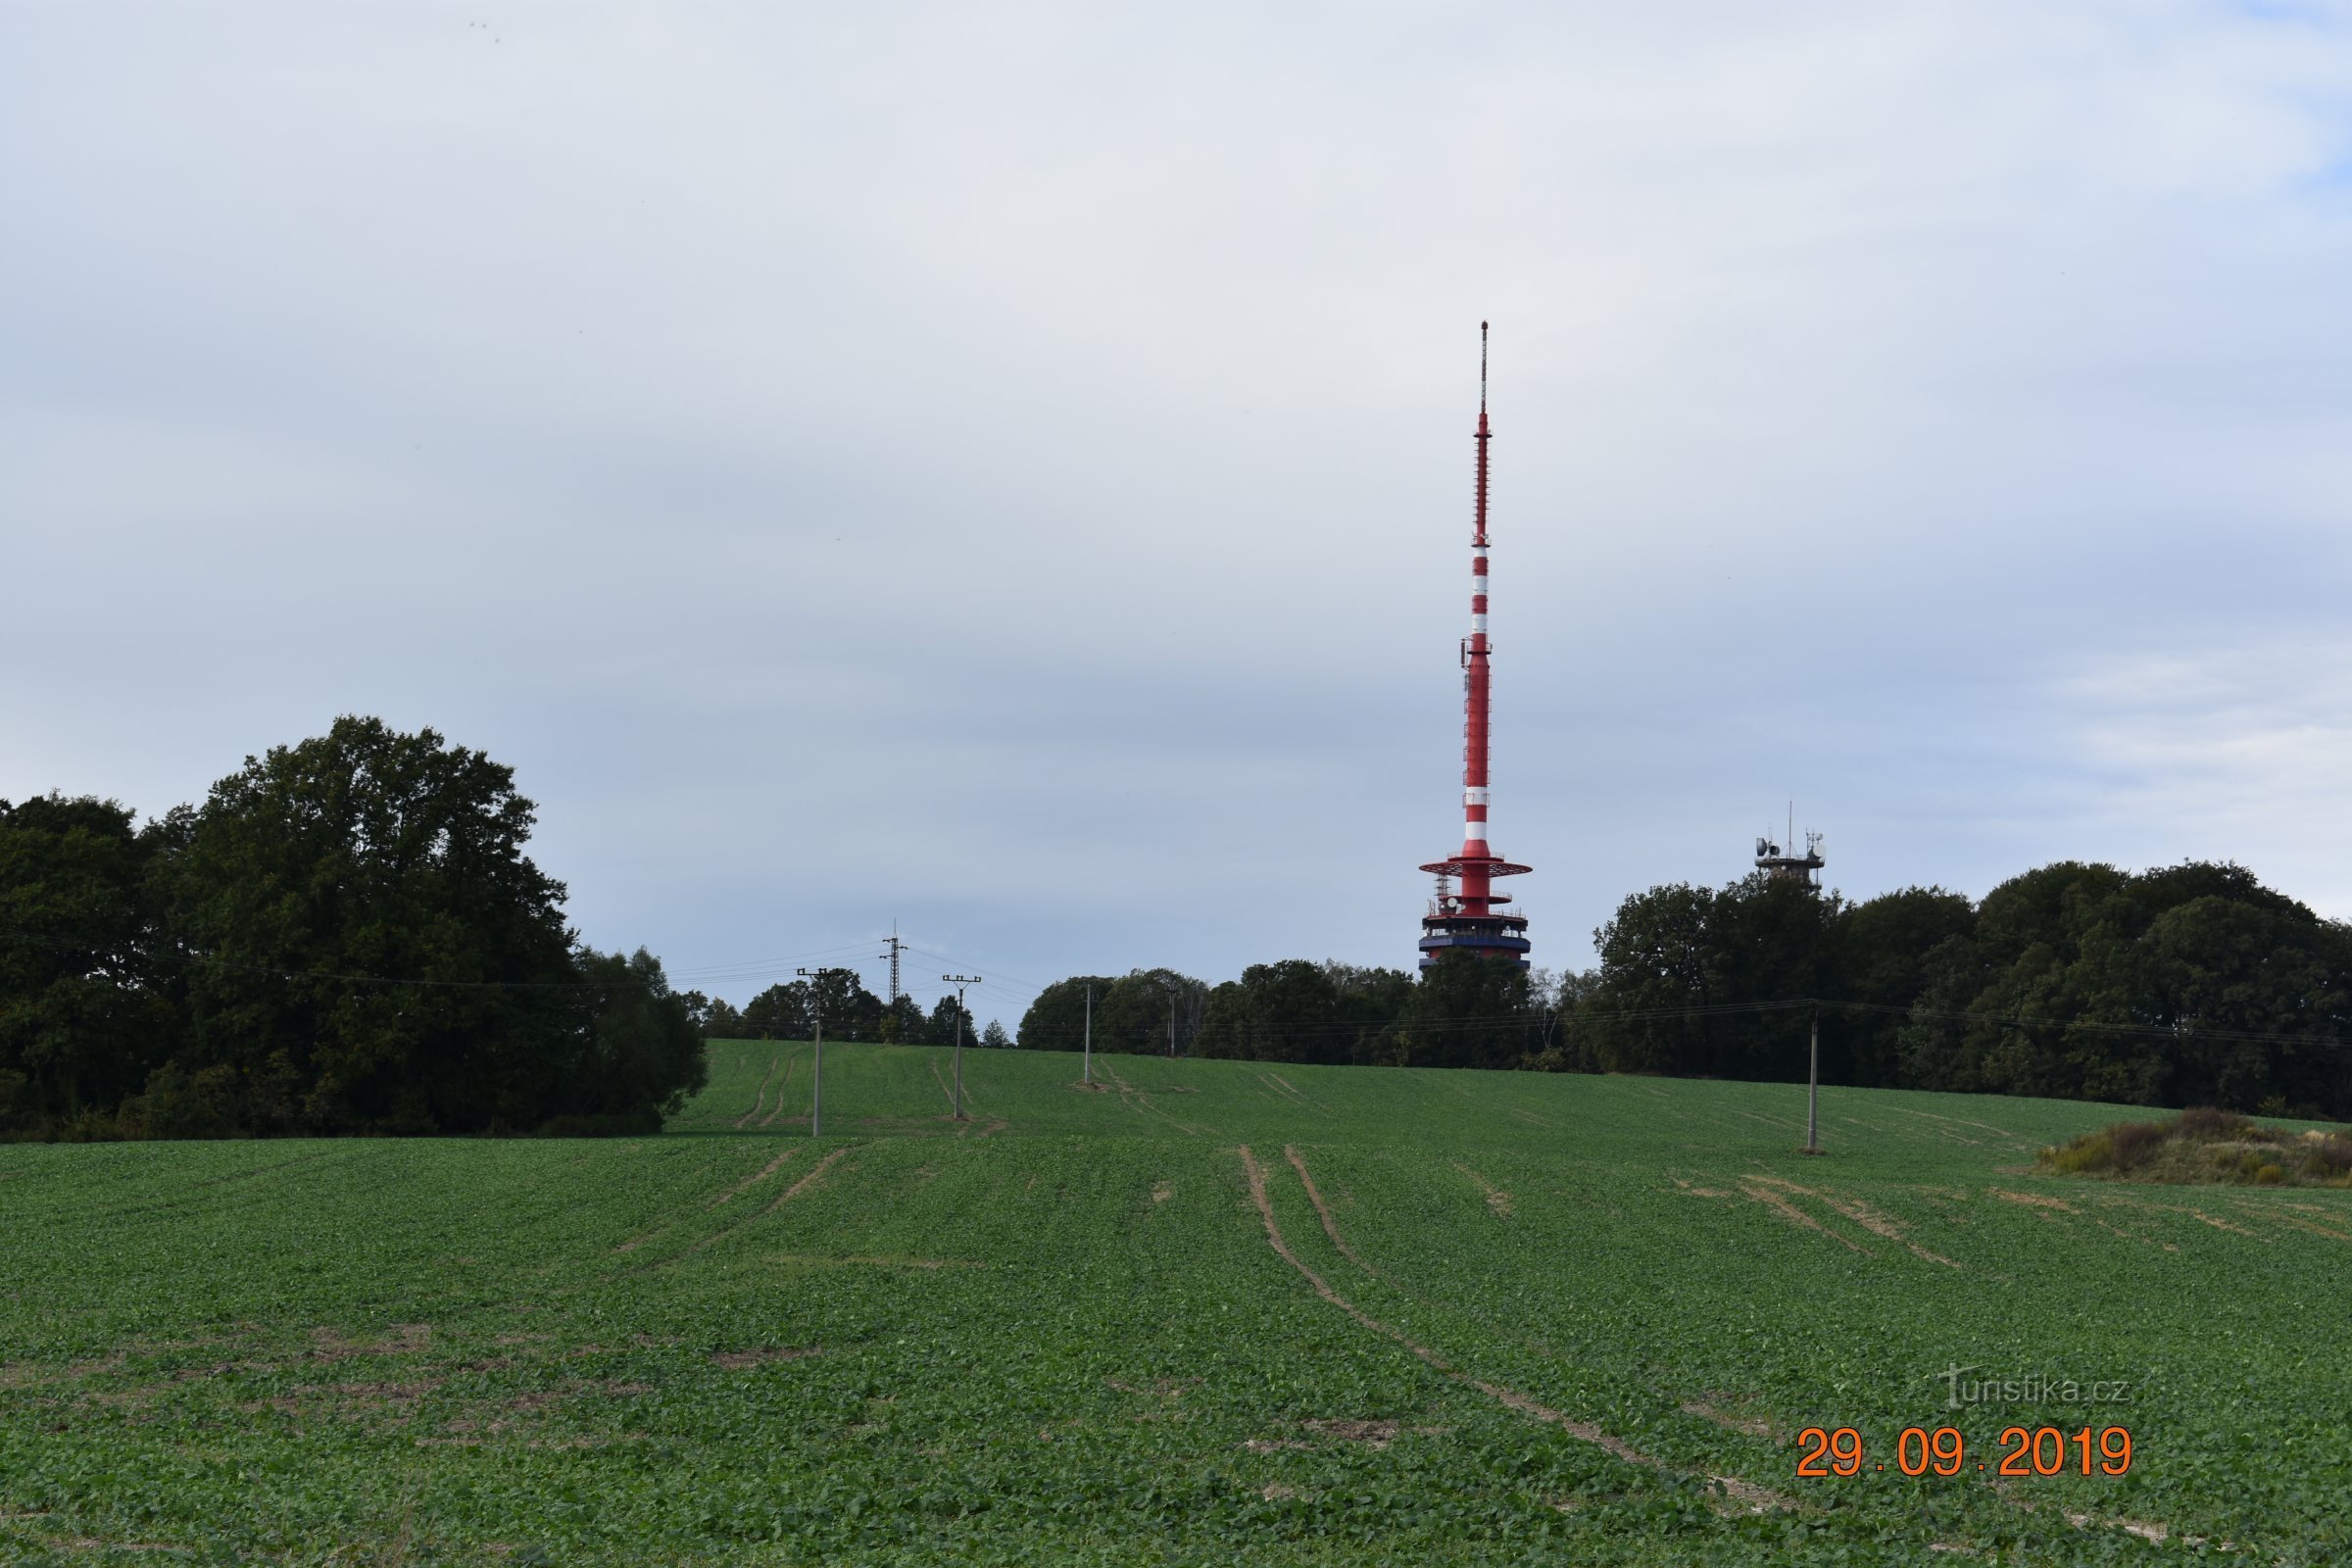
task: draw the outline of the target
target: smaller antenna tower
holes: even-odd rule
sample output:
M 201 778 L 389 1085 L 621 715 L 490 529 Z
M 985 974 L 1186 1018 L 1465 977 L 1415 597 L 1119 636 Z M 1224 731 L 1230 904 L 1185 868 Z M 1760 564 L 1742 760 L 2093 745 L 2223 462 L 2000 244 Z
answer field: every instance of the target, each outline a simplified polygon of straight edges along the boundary
M 1794 848 L 1793 806 L 1790 802 L 1788 837 L 1778 842 L 1768 836 L 1759 836 L 1755 842 L 1755 866 L 1773 880 L 1794 881 L 1809 887 L 1819 887 L 1817 873 L 1827 864 L 1821 853 L 1825 835 L 1817 831 L 1807 831 L 1804 836 L 1804 847 L 1801 854 Z

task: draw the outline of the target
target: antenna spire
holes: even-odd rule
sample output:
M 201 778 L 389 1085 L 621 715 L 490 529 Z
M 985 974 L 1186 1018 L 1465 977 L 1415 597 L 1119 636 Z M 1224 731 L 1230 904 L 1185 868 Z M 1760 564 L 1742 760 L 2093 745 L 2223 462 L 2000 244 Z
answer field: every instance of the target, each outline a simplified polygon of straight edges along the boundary
M 1487 410 L 1488 366 L 1488 342 L 1489 322 L 1481 320 L 1481 415 L 1483 426 Z

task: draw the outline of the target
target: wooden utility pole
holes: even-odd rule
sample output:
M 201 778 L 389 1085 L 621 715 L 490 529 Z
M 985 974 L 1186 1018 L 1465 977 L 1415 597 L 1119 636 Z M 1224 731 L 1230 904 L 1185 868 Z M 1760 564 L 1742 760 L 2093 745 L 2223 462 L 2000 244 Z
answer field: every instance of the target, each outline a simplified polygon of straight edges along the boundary
M 809 1136 L 813 1139 L 821 1135 L 823 981 L 829 976 L 855 973 L 847 968 L 832 967 L 815 969 L 800 968 L 795 972 L 812 982 L 809 988 L 810 1007 L 814 1029 L 811 1124 Z
M 1809 1063 L 1808 1119 L 1807 1153 L 1819 1153 L 1818 1135 L 1818 1082 L 1819 1005 L 1816 1002 L 1811 1009 Z

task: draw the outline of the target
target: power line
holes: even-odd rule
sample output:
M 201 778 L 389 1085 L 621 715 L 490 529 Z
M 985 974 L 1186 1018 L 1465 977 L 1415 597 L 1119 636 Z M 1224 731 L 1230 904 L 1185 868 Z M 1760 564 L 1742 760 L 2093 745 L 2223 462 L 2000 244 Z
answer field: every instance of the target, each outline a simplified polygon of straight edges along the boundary
M 807 959 L 833 956 L 863 949 L 871 944 L 859 942 L 766 959 L 674 971 L 673 978 L 708 979 L 756 978 L 765 974 L 785 972 L 788 966 Z
M 463 980 L 395 976 L 329 970 L 302 970 L 244 963 L 213 954 L 184 950 L 176 952 L 154 952 L 145 956 L 148 962 L 200 966 L 281 980 L 322 981 L 361 985 L 401 986 L 432 989 L 587 991 L 639 989 L 641 982 Z M 55 950 L 83 951 L 92 944 L 60 942 L 17 929 L 0 928 L 0 936 Z
M 1046 988 L 1036 984 L 1005 973 L 1000 969 L 995 976 L 996 982 L 1008 982 L 1012 985 L 1033 994 L 1041 992 Z M 948 963 L 966 961 L 917 948 L 907 943 L 907 951 Z

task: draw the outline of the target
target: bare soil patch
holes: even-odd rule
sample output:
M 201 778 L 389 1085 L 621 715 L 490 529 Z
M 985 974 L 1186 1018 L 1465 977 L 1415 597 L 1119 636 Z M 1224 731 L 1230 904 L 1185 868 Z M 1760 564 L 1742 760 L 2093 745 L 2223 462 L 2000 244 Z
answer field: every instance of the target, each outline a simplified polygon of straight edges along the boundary
M 1740 1416 L 1707 1400 L 1692 1400 L 1680 1406 L 1685 1412 L 1701 1418 L 1726 1429 L 1759 1437 L 1772 1437 L 1771 1423 L 1761 1418 Z
M 1987 1188 L 1987 1193 L 1995 1198 L 2018 1204 L 2072 1213 L 2080 1212 L 2072 1204 L 2053 1197 L 2016 1192 L 1995 1188 Z
M 1685 1196 L 1712 1199 L 1731 1197 L 1731 1194 L 1724 1190 L 1697 1186 L 1683 1178 L 1672 1178 L 1676 1191 Z
M 332 1362 L 359 1356 L 415 1354 L 424 1352 L 430 1345 L 432 1331 L 428 1324 L 414 1323 L 395 1326 L 386 1338 L 370 1343 L 352 1340 L 337 1330 L 324 1326 L 314 1329 L 311 1336 L 312 1344 L 306 1354 L 312 1360 Z

